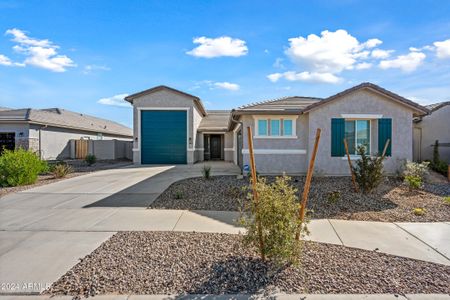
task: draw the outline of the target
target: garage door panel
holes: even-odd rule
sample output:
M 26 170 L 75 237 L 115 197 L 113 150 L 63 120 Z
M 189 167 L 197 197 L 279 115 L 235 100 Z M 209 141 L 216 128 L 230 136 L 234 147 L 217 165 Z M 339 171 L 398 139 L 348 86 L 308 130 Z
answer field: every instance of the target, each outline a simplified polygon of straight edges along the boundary
M 187 159 L 186 151 L 187 133 L 187 115 L 186 111 L 149 111 L 145 110 L 141 112 L 141 160 L 143 164 L 163 164 L 172 163 L 185 164 Z

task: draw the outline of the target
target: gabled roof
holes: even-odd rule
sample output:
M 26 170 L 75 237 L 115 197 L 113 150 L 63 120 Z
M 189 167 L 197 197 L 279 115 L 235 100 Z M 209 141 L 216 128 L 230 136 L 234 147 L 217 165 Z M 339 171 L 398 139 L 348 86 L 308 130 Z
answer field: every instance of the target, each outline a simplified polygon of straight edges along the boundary
M 202 119 L 198 128 L 198 131 L 213 131 L 211 132 L 218 131 L 226 131 L 229 129 L 231 120 L 231 115 L 229 110 L 208 110 L 206 116 Z
M 50 126 L 74 129 L 88 131 L 98 133 L 103 133 L 128 137 L 132 137 L 133 135 L 132 130 L 129 128 L 116 122 L 92 116 L 58 108 L 38 109 L 24 108 L 26 109 L 16 109 L 0 111 L 0 123 L 15 122 L 26 122 L 36 124 L 48 125 Z
M 184 92 L 167 86 L 161 85 L 139 92 L 135 93 L 124 98 L 127 102 L 133 103 L 133 100 L 136 98 L 163 90 L 167 90 L 187 97 L 192 98 L 192 99 L 204 117 L 207 114 L 205 109 L 199 97 Z
M 375 92 L 383 95 L 394 101 L 406 106 L 416 111 L 420 115 L 425 115 L 429 113 L 429 110 L 425 107 L 414 102 L 399 95 L 385 89 L 377 85 L 367 82 L 365 82 L 336 94 L 329 97 L 319 102 L 313 104 L 303 110 L 303 112 L 308 112 L 320 106 L 325 105 L 330 102 L 341 97 L 351 93 L 357 90 L 364 89 L 369 89 Z
M 436 103 L 425 106 L 426 108 L 430 110 L 430 112 L 433 112 L 447 105 L 450 105 L 450 101 L 448 101 L 444 102 Z
M 232 112 L 239 114 L 268 113 L 287 113 L 296 114 L 301 113 L 302 109 L 322 100 L 321 98 L 311 97 L 291 96 L 261 101 L 241 106 L 237 109 Z

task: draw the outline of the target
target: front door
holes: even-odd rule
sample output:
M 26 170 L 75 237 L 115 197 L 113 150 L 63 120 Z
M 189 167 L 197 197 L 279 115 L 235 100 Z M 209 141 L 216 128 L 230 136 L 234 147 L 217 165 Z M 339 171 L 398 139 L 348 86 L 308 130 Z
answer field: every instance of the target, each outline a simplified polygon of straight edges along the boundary
M 210 156 L 212 160 L 216 160 L 221 159 L 221 136 L 219 135 L 211 135 L 210 140 Z

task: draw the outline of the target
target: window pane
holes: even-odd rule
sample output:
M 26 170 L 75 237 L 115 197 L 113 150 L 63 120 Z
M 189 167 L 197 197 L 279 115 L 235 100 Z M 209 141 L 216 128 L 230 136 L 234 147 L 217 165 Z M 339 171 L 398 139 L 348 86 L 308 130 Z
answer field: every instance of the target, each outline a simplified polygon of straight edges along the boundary
M 283 135 L 286 136 L 292 136 L 292 122 L 293 124 L 292 120 L 283 120 Z
M 270 133 L 271 131 L 271 136 L 276 136 L 280 135 L 280 120 L 271 120 L 270 123 L 271 121 L 270 125 L 271 123 L 271 128 Z
M 370 149 L 370 121 L 368 120 L 357 120 L 356 129 L 357 127 L 357 146 L 364 145 L 366 148 L 366 152 L 369 153 Z
M 356 154 L 355 141 L 355 121 L 345 121 L 345 138 L 347 142 L 348 146 L 349 154 Z
M 267 120 L 258 120 L 258 135 L 261 136 L 266 136 L 267 134 Z

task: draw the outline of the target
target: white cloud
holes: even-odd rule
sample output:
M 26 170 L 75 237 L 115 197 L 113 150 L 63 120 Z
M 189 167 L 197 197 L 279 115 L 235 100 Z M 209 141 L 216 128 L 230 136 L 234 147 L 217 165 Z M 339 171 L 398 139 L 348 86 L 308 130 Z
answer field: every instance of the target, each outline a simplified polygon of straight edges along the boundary
M 28 37 L 24 31 L 14 28 L 6 31 L 6 35 L 13 35 L 12 41 L 18 43 L 12 48 L 16 52 L 25 55 L 26 57 L 23 63 L 14 63 L 19 66 L 30 65 L 50 70 L 54 72 L 65 72 L 67 67 L 74 67 L 76 66 L 72 60 L 65 55 L 59 55 L 57 51 L 60 48 L 47 39 L 40 40 Z
M 379 63 L 379 67 L 382 69 L 398 68 L 405 72 L 411 72 L 417 69 L 417 67 L 421 65 L 426 57 L 425 53 L 419 52 L 410 52 L 409 54 L 397 56 L 395 59 L 389 60 L 383 60 Z
M 200 45 L 190 51 L 186 52 L 188 54 L 197 57 L 211 58 L 225 56 L 237 57 L 245 55 L 249 52 L 245 41 L 239 39 L 235 39 L 227 36 L 224 36 L 216 38 L 208 38 L 203 36 L 203 37 L 194 38 L 192 43 Z
M 12 66 L 13 64 L 13 63 L 7 56 L 0 54 L 0 65 L 8 66 Z
M 285 67 L 283 63 L 284 59 L 282 58 L 278 58 L 280 57 L 276 58 L 275 63 L 274 61 L 273 67 L 277 68 L 284 69 Z
M 268 79 L 273 82 L 277 82 L 279 79 L 283 78 L 289 81 L 298 81 L 310 82 L 333 83 L 338 83 L 342 79 L 331 73 L 305 72 L 298 72 L 290 71 L 282 73 L 274 73 L 267 76 Z
M 106 105 L 124 107 L 130 107 L 130 104 L 126 101 L 123 99 L 129 94 L 120 94 L 110 97 L 98 99 L 97 103 Z
M 89 74 L 95 71 L 109 71 L 112 69 L 106 66 L 100 65 L 86 65 L 84 68 L 83 73 L 85 74 Z
M 436 56 L 441 59 L 450 58 L 450 39 L 447 39 L 449 40 L 434 42 L 433 45 L 435 46 L 436 50 Z
M 367 58 L 370 53 L 366 50 L 381 44 L 381 41 L 377 39 L 371 39 L 361 44 L 356 38 L 351 35 L 345 30 L 339 30 L 332 32 L 325 30 L 318 36 L 314 34 L 310 34 L 306 38 L 302 37 L 293 38 L 289 39 L 290 46 L 285 52 L 295 63 L 311 72 L 322 73 L 331 73 L 336 74 L 348 69 L 352 69 L 358 60 Z
M 215 82 L 213 85 L 218 88 L 223 89 L 229 90 L 231 91 L 235 91 L 239 90 L 240 86 L 238 84 L 226 82 Z
M 371 57 L 375 58 L 376 59 L 385 59 L 389 57 L 394 51 L 395 50 L 390 50 L 374 49 L 371 53 Z
M 372 64 L 371 63 L 363 62 L 362 63 L 358 63 L 355 67 L 355 69 L 360 70 L 368 69 L 372 67 Z

